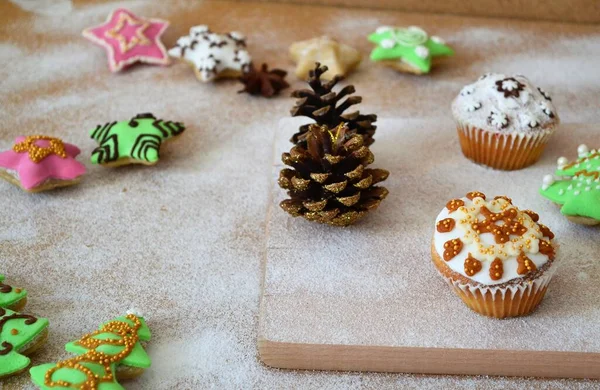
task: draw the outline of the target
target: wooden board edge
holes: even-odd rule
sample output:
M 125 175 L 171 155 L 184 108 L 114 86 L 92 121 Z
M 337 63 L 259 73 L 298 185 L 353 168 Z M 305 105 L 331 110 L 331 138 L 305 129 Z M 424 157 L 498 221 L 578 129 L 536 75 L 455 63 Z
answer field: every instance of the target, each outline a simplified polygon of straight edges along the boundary
M 293 343 L 273 341 L 258 337 L 258 348 L 260 360 L 267 366 L 288 369 L 346 371 L 362 371 L 398 373 L 505 376 L 522 377 L 595 379 L 600 379 L 600 353 L 549 351 L 461 349 L 348 345 L 326 345 Z

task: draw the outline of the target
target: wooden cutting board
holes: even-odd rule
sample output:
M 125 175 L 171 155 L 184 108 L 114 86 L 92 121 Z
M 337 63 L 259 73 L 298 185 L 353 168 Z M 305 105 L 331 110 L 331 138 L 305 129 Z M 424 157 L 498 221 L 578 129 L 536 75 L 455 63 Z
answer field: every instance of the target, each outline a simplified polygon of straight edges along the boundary
M 275 185 L 267 221 L 267 239 L 258 344 L 261 360 L 267 365 L 279 368 L 453 374 L 585 378 L 600 378 L 600 230 L 571 224 L 558 211 L 556 207 L 537 194 L 542 177 L 555 169 L 556 158 L 561 155 L 573 156 L 580 141 L 597 139 L 597 125 L 564 124 L 547 149 L 541 161 L 531 168 L 515 172 L 498 172 L 472 164 L 461 155 L 451 121 L 398 119 L 380 120 L 374 146 L 375 160 L 373 166 L 387 169 L 392 173 L 384 185 L 391 191 L 379 209 L 355 226 L 343 229 L 325 226 L 291 218 L 277 206 L 286 194 Z M 560 266 L 540 307 L 531 316 L 504 320 L 489 319 L 470 311 L 454 294 L 437 273 L 430 259 L 430 242 L 436 216 L 448 199 L 461 196 L 473 189 L 490 195 L 508 194 L 517 206 L 538 211 L 542 221 L 553 229 L 561 246 L 559 256 Z M 290 148 L 288 140 L 299 122 L 282 119 L 275 144 L 273 184 L 282 166 L 279 155 Z

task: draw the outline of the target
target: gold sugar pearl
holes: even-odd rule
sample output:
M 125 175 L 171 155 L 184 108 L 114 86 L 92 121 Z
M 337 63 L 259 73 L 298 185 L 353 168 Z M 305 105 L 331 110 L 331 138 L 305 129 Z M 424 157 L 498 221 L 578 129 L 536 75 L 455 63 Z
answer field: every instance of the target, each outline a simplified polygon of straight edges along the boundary
M 31 161 L 35 163 L 38 163 L 47 157 L 52 154 L 59 156 L 61 158 L 66 158 L 67 154 L 63 143 L 61 139 L 47 136 L 37 135 L 35 136 L 27 136 L 22 142 L 18 143 L 13 146 L 13 151 L 17 153 L 23 153 L 27 152 Z M 40 140 L 50 141 L 48 147 L 40 147 L 35 142 Z

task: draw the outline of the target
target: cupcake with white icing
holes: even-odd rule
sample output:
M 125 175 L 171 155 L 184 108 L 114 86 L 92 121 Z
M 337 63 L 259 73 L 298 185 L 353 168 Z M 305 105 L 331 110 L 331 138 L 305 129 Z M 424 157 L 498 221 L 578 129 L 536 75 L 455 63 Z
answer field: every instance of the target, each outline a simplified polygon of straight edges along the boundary
M 477 163 L 501 170 L 515 170 L 524 168 L 536 162 L 541 155 L 549 139 L 559 123 L 559 118 L 550 96 L 543 90 L 532 85 L 526 77 L 520 75 L 508 76 L 501 74 L 485 74 L 476 82 L 464 87 L 451 104 L 463 153 L 466 157 Z
M 470 192 L 463 198 L 450 200 L 437 218 L 431 251 L 434 264 L 456 293 L 472 310 L 490 317 L 501 318 L 527 315 L 538 306 L 545 294 L 556 267 L 555 263 L 556 247 L 553 241 L 554 235 L 549 228 L 539 223 L 539 216 L 534 212 L 527 210 L 522 211 L 513 205 L 509 198 L 502 196 L 489 200 L 481 192 Z

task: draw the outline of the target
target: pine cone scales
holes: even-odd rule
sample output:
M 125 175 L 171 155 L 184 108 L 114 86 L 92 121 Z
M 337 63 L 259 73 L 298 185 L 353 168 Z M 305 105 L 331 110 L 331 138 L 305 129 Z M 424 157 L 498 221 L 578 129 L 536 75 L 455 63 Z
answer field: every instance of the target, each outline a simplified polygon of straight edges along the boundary
M 333 87 L 344 78 L 338 75 L 328 82 L 321 82 L 321 75 L 329 69 L 316 63 L 315 69 L 310 71 L 308 84 L 312 89 L 303 89 L 294 91 L 291 96 L 299 99 L 290 111 L 292 116 L 305 116 L 311 118 L 319 125 L 325 125 L 332 129 L 345 122 L 349 130 L 349 134 L 357 133 L 363 136 L 365 145 L 369 147 L 374 141 L 373 136 L 377 127 L 372 124 L 378 120 L 376 114 L 363 115 L 358 111 L 344 114 L 344 111 L 352 106 L 362 102 L 362 96 L 349 96 L 356 92 L 354 86 L 350 85 L 343 88 L 337 93 L 332 91 Z M 300 127 L 298 132 L 292 137 L 291 142 L 303 145 L 306 141 L 306 136 L 311 124 L 307 124 Z
M 374 156 L 365 144 L 362 136 L 357 134 L 348 134 L 348 127 L 343 123 L 331 130 L 326 126 L 311 125 L 306 135 L 306 148 L 298 145 L 294 146 L 290 152 L 282 154 L 282 161 L 294 169 L 286 168 L 281 171 L 278 182 L 280 187 L 287 190 L 290 198 L 281 202 L 280 206 L 294 217 L 301 216 L 308 220 L 338 226 L 347 226 L 364 217 L 368 211 L 375 209 L 388 194 L 388 189 L 374 185 L 388 178 L 389 172 L 382 169 L 365 168 L 374 161 Z

